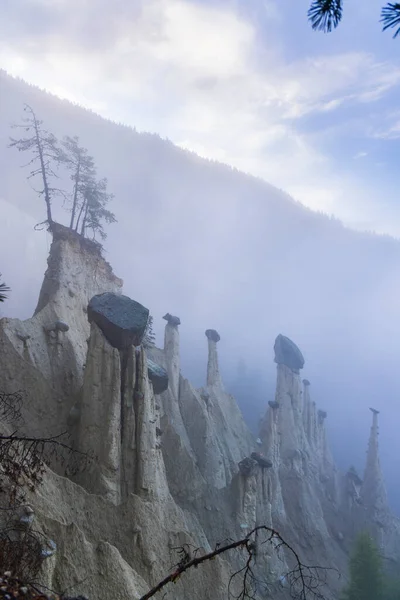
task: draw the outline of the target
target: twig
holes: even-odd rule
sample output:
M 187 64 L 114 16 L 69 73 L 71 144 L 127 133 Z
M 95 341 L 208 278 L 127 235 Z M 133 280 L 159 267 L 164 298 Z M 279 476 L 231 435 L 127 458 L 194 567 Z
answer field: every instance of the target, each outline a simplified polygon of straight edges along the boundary
M 251 567 L 252 562 L 255 555 L 255 542 L 251 539 L 253 535 L 261 531 L 265 531 L 269 534 L 267 539 L 262 543 L 271 542 L 274 540 L 278 541 L 277 549 L 282 546 L 289 550 L 294 558 L 297 567 L 287 574 L 288 579 L 293 579 L 292 588 L 300 581 L 300 592 L 299 596 L 300 600 L 305 600 L 307 592 L 311 592 L 316 596 L 316 589 L 312 585 L 314 576 L 319 586 L 318 573 L 313 576 L 313 571 L 319 569 L 328 569 L 324 567 L 310 567 L 303 565 L 298 554 L 291 545 L 286 542 L 278 531 L 265 525 L 254 527 L 245 537 L 241 539 L 222 546 L 218 545 L 214 550 L 200 557 L 195 557 L 187 561 L 187 552 L 184 548 L 181 552 L 183 559 L 178 563 L 177 567 L 172 573 L 168 575 L 139 599 L 142 600 L 147 600 L 152 597 L 170 583 L 176 581 L 186 571 L 203 563 L 214 559 L 218 556 L 234 549 L 241 548 L 246 548 L 248 555 L 245 566 L 231 576 L 229 586 L 235 576 L 243 573 L 243 587 L 237 598 L 242 600 L 255 596 L 249 596 L 248 581 L 251 580 L 257 581 Z

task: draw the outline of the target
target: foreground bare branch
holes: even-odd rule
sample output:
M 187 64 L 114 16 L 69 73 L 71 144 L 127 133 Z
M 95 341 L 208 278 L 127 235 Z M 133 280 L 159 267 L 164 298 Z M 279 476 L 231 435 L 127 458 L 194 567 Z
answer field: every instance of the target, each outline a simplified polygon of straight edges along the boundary
M 320 589 L 326 582 L 326 577 L 321 576 L 330 568 L 309 566 L 302 563 L 298 554 L 290 544 L 285 541 L 278 531 L 265 525 L 255 527 L 244 538 L 216 547 L 213 551 L 198 557 L 196 551 L 192 557 L 188 548 L 182 547 L 179 551 L 182 558 L 175 567 L 174 571 L 167 576 L 140 598 L 140 600 L 148 600 L 169 584 L 177 581 L 183 573 L 194 567 L 198 566 L 232 550 L 240 549 L 246 551 L 246 560 L 243 567 L 231 575 L 229 586 L 229 595 L 237 600 L 254 599 L 261 582 L 254 573 L 253 567 L 256 555 L 256 545 L 255 536 L 261 532 L 267 533 L 267 537 L 262 544 L 271 543 L 277 552 L 281 548 L 286 549 L 291 556 L 295 566 L 285 576 L 291 595 L 299 600 L 305 600 L 312 596 L 316 600 L 321 600 L 323 595 Z M 231 584 L 238 576 L 242 576 L 242 585 L 239 593 L 234 597 L 231 591 Z

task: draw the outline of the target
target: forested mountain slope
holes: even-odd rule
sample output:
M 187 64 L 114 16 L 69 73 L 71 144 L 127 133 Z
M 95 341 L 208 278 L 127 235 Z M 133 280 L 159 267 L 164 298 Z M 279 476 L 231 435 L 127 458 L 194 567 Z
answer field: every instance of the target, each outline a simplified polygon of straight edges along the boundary
M 313 382 L 313 396 L 328 412 L 327 426 L 331 431 L 332 446 L 340 464 L 362 466 L 369 420 L 367 406 L 374 405 L 381 409 L 381 457 L 392 502 L 397 502 L 394 479 L 398 449 L 396 421 L 393 417 L 399 395 L 397 340 L 400 334 L 399 303 L 399 272 L 400 244 L 391 238 L 348 230 L 335 219 L 308 210 L 281 191 L 260 180 L 182 150 L 155 135 L 139 133 L 127 127 L 108 122 L 90 112 L 49 95 L 0 72 L 0 204 L 2 223 L 0 271 L 13 290 L 7 309 L 8 314 L 25 318 L 33 312 L 49 246 L 45 232 L 33 232 L 33 226 L 44 218 L 44 206 L 26 182 L 26 157 L 7 147 L 11 123 L 21 120 L 23 103 L 27 101 L 56 136 L 77 135 L 96 159 L 99 175 L 108 177 L 110 190 L 116 195 L 113 207 L 119 222 L 109 228 L 105 254 L 124 280 L 126 293 L 150 307 L 159 335 L 162 329 L 161 317 L 167 310 L 181 317 L 182 371 L 200 384 L 204 379 L 204 329 L 215 326 L 221 334 L 220 352 L 224 378 L 239 396 L 247 420 L 254 426 L 272 395 L 275 381 L 271 349 L 276 335 L 281 332 L 297 341 L 306 357 L 305 375 Z M 242 357 L 244 363 L 238 375 L 237 364 Z M 58 218 L 67 218 L 59 208 Z

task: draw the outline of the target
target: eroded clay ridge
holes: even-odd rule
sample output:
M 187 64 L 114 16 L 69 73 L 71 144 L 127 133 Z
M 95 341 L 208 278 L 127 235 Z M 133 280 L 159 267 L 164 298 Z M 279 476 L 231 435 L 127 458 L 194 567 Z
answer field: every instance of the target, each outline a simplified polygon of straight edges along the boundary
M 56 225 L 40 297 L 34 316 L 26 321 L 5 318 L 0 321 L 0 389 L 9 392 L 25 390 L 24 431 L 32 435 L 54 435 L 68 430 L 73 447 L 96 458 L 82 470 L 70 471 L 67 462 L 48 471 L 41 487 L 29 498 L 37 526 L 58 548 L 47 560 L 43 583 L 55 590 L 77 585 L 76 592 L 101 600 L 139 598 L 177 562 L 175 547 L 187 543 L 206 552 L 226 538 L 238 539 L 260 523 L 277 529 L 297 548 L 305 562 L 338 568 L 345 576 L 349 548 L 356 531 L 367 526 L 373 532 L 387 561 L 394 566 L 400 549 L 400 526 L 388 508 L 378 452 L 378 412 L 374 409 L 366 467 L 363 479 L 352 468 L 344 475 L 337 470 L 329 450 L 325 428 L 327 413 L 312 400 L 310 382 L 301 376 L 305 360 L 297 345 L 281 334 L 275 341 L 277 380 L 275 400 L 266 402 L 265 414 L 256 437 L 249 431 L 234 398 L 224 388 L 218 361 L 219 332 L 207 328 L 208 360 L 204 387 L 197 389 L 180 373 L 179 317 L 166 313 L 164 348 L 145 348 L 142 343 L 148 319 L 148 308 L 122 294 L 122 283 L 102 257 L 98 247 Z M 225 599 L 231 569 L 239 564 L 219 559 L 186 575 L 167 592 L 167 598 Z M 266 554 L 260 545 L 255 570 L 280 596 L 288 593 L 282 581 L 288 565 L 273 552 Z M 344 581 L 328 574 L 328 595 L 336 596 Z

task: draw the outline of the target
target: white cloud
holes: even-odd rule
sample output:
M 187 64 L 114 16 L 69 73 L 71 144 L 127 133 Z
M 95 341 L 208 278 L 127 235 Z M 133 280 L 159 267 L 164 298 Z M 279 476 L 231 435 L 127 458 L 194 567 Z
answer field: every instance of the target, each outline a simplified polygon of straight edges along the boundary
M 40 36 L 0 42 L 0 61 L 4 68 L 61 96 L 83 104 L 108 117 L 134 125 L 139 129 L 151 129 L 204 156 L 220 160 L 262 177 L 288 191 L 309 206 L 352 218 L 348 208 L 355 186 L 347 177 L 334 174 L 330 160 L 319 147 L 318 139 L 300 128 L 299 119 L 311 114 L 333 114 L 344 106 L 375 101 L 400 82 L 400 69 L 391 64 L 376 61 L 373 55 L 359 51 L 288 61 L 268 44 L 268 31 L 262 46 L 256 24 L 231 7 L 213 6 L 182 0 L 149 0 L 132 3 L 132 15 L 112 13 L 112 26 L 90 48 L 85 35 L 89 16 L 84 9 L 95 11 L 95 0 L 89 0 L 74 12 L 73 6 L 78 0 L 65 4 L 60 0 L 56 10 L 68 10 L 64 28 Z M 267 2 L 266 17 L 274 28 L 279 17 L 278 4 Z M 107 13 L 96 12 L 96 19 L 107 19 Z M 396 122 L 385 137 L 396 135 Z M 96 22 L 98 31 L 103 31 L 104 23 Z
M 374 129 L 371 133 L 371 137 L 378 139 L 382 139 L 391 140 L 400 139 L 400 112 L 398 111 L 388 113 L 385 119 L 386 123 L 378 128 Z

